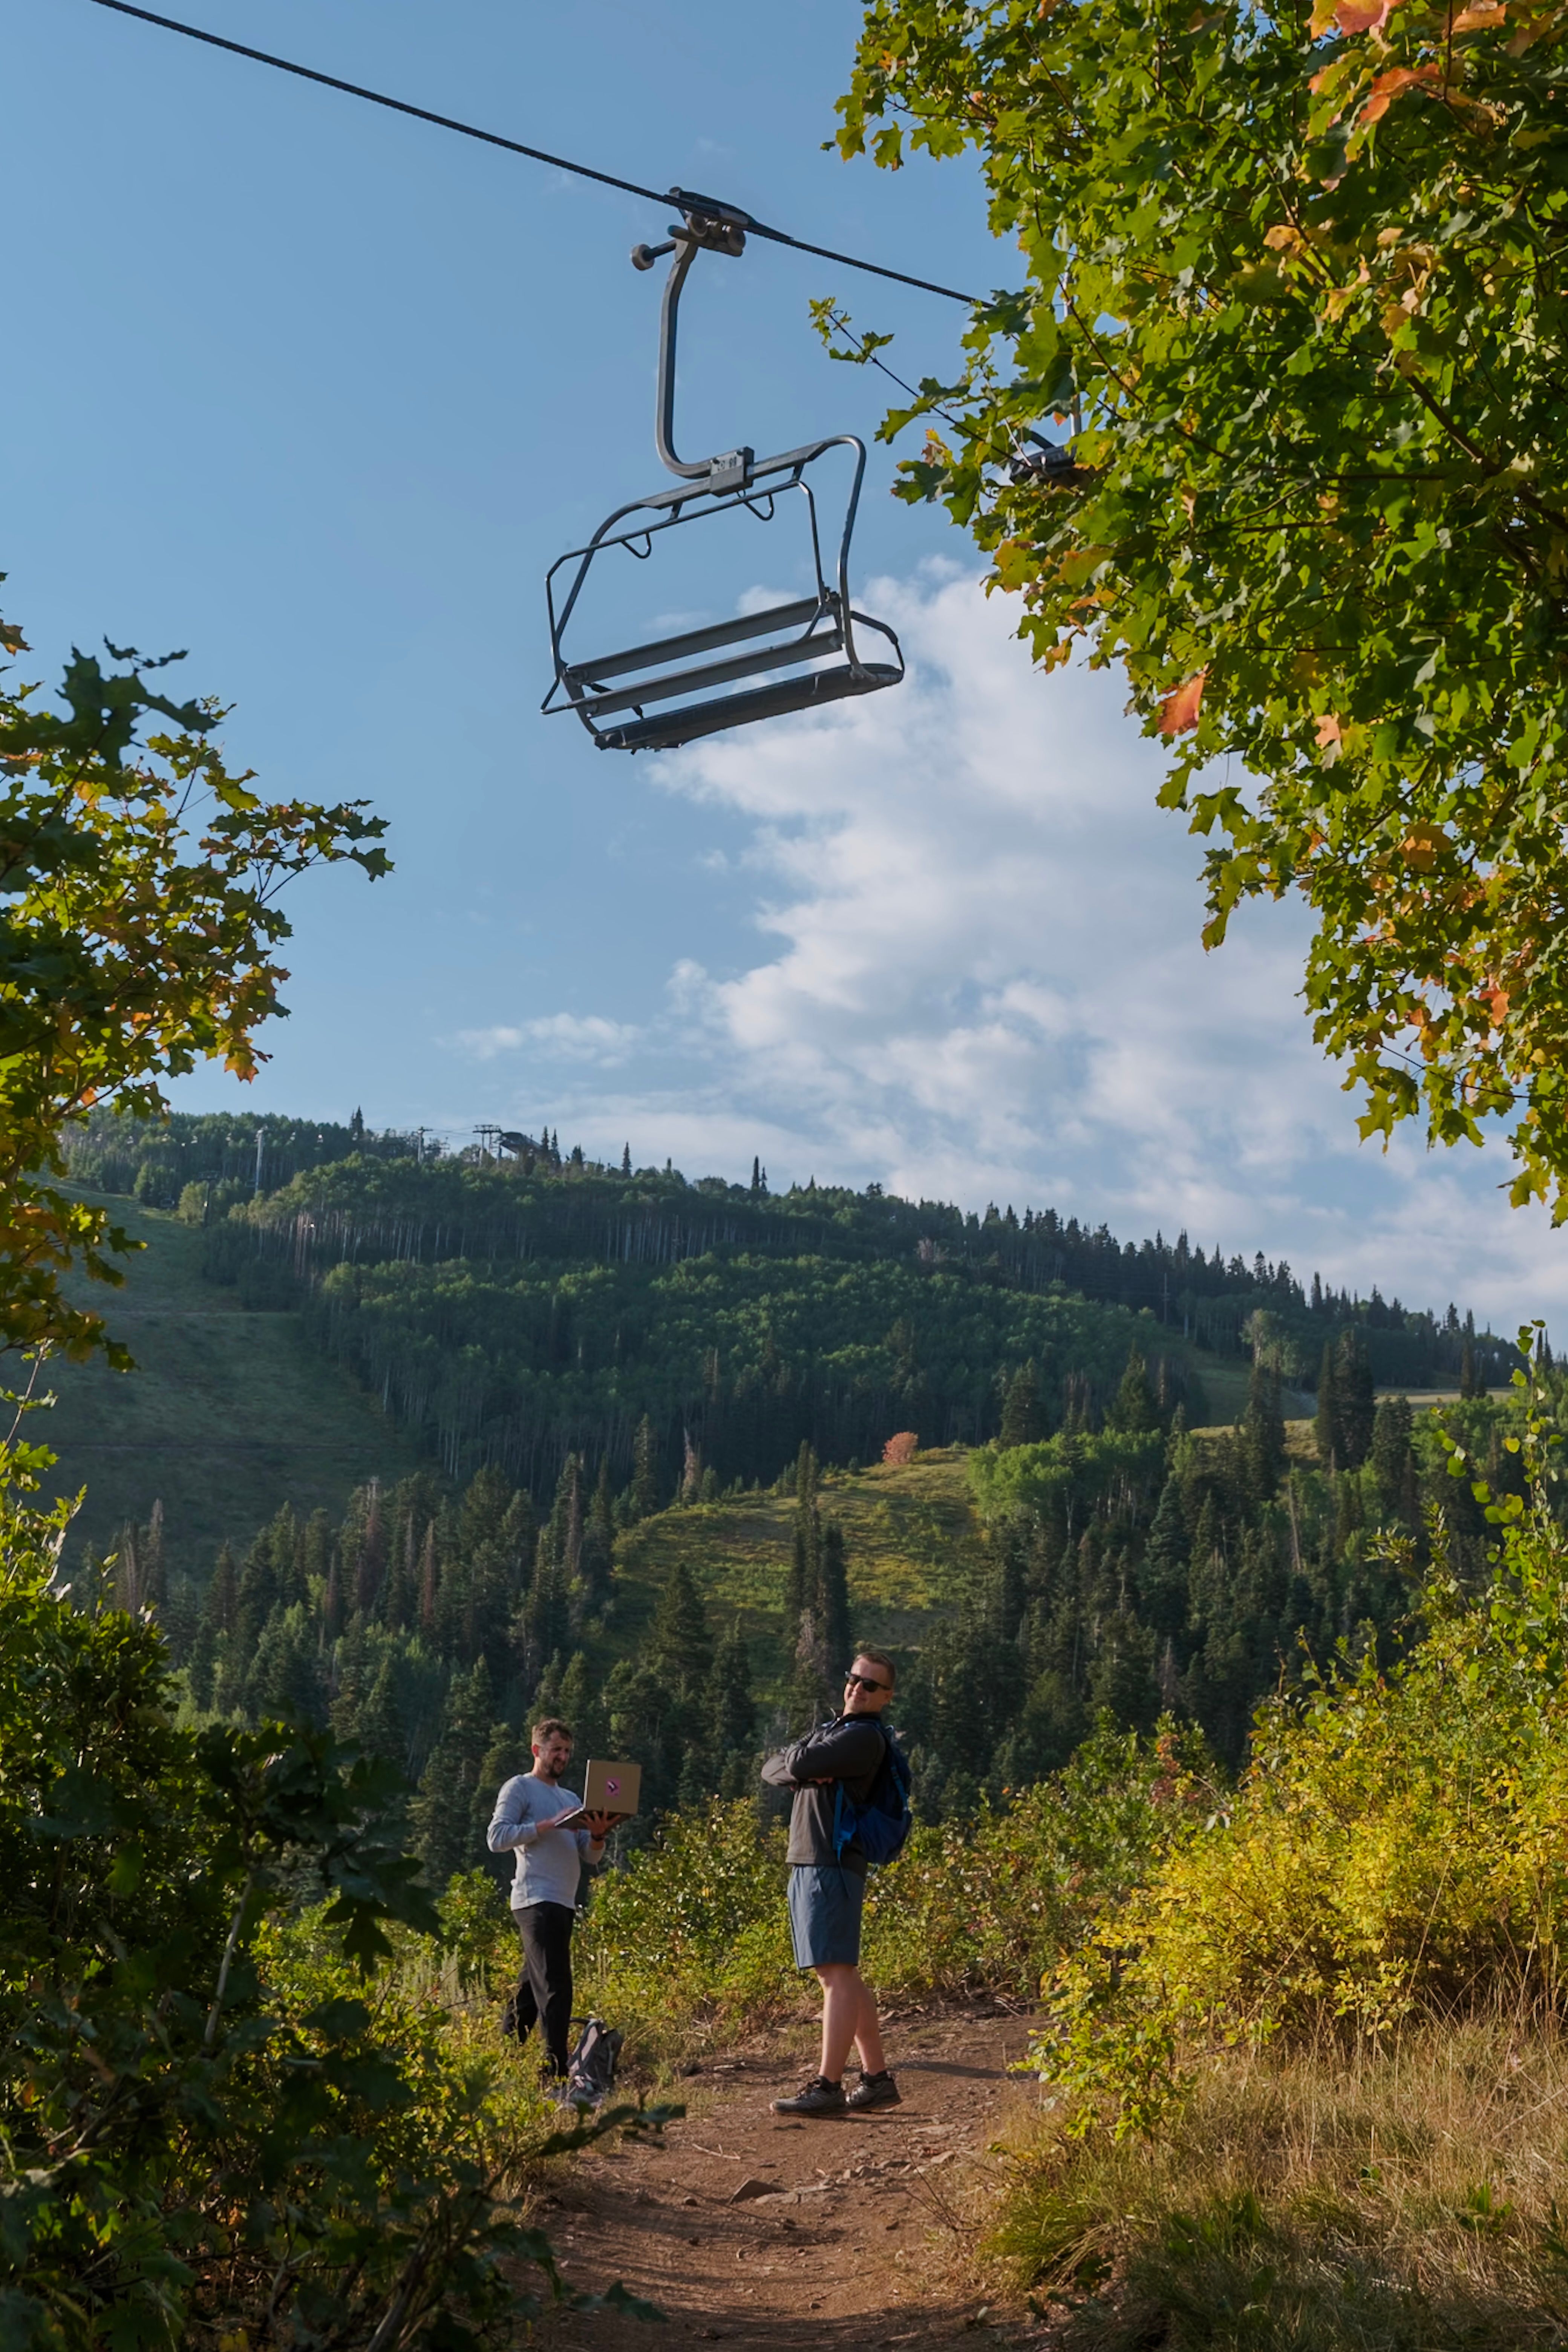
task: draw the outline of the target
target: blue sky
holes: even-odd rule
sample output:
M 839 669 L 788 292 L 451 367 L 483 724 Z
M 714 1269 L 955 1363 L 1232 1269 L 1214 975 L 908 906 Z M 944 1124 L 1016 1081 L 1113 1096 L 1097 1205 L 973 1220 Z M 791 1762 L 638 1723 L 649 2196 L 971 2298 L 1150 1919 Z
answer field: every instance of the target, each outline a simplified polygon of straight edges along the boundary
M 1295 996 L 1303 926 L 1291 908 L 1251 913 L 1222 955 L 1199 950 L 1195 845 L 1152 803 L 1157 770 L 1108 677 L 1034 676 L 959 533 L 888 497 L 893 457 L 874 447 L 858 541 L 864 599 L 899 619 L 914 658 L 906 688 L 823 718 L 751 730 L 661 760 L 598 754 L 573 721 L 537 716 L 548 676 L 542 575 L 615 505 L 658 484 L 650 421 L 659 275 L 633 272 L 628 247 L 664 233 L 663 210 L 283 79 L 73 0 L 2 0 L 7 68 L 0 177 L 11 257 L 3 594 L 49 677 L 73 639 L 191 648 L 182 684 L 231 702 L 227 748 L 280 793 L 369 797 L 390 820 L 395 877 L 315 877 L 294 893 L 289 1019 L 248 1096 L 214 1069 L 183 1085 L 179 1101 L 467 1130 L 492 1118 L 700 1171 L 878 1181 L 981 1207 L 993 1197 L 1287 1256 L 1301 1270 L 1505 1318 L 1568 1297 L 1563 1240 L 1501 1204 L 1505 1159 L 1358 1148 L 1351 1104 L 1315 1055 Z M 797 235 L 970 288 L 1016 282 L 1016 256 L 990 239 L 969 165 L 879 173 L 825 153 L 858 20 L 838 0 L 653 11 L 628 0 L 580 0 L 564 11 L 496 0 L 191 0 L 201 24 L 646 183 L 703 187 Z M 681 430 L 692 447 L 784 447 L 824 430 L 872 431 L 883 407 L 873 376 L 829 363 L 808 329 L 808 299 L 837 293 L 914 374 L 948 368 L 965 319 L 959 308 L 755 241 L 740 262 L 700 260 L 682 321 Z M 788 553 L 761 541 L 752 576 L 714 589 L 717 606 L 792 578 Z

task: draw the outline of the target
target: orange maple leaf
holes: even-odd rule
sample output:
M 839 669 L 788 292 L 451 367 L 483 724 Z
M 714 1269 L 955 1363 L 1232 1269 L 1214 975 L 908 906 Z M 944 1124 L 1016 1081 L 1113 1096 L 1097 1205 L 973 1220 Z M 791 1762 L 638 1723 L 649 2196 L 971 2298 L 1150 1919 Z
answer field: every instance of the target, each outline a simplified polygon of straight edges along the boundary
M 1412 826 L 1401 844 L 1401 852 L 1407 865 L 1415 870 L 1423 873 L 1431 871 L 1440 852 L 1447 846 L 1447 838 L 1439 827 L 1427 824 L 1416 824 Z
M 1190 730 L 1197 725 L 1207 672 L 1205 668 L 1178 687 L 1163 700 L 1157 719 L 1160 732 L 1168 737 Z
M 1319 748 L 1324 750 L 1340 743 L 1342 739 L 1342 726 L 1337 717 L 1331 714 L 1324 714 L 1316 720 L 1316 740 Z
M 1334 18 L 1340 29 L 1347 35 L 1356 35 L 1371 31 L 1380 31 L 1392 11 L 1393 0 L 1340 0 L 1334 11 Z
M 1395 96 L 1412 86 L 1430 87 L 1441 81 L 1441 68 L 1433 63 L 1415 68 L 1397 68 L 1376 77 L 1371 87 L 1371 93 L 1360 114 L 1361 123 L 1371 123 L 1380 120 Z

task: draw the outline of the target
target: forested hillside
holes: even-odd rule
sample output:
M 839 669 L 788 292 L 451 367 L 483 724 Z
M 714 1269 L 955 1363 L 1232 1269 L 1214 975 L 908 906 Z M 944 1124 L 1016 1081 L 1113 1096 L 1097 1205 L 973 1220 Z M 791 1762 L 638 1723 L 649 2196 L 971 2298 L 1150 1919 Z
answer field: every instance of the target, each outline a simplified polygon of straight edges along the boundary
M 1390 1397 L 1341 1433 L 1342 1452 L 1321 1458 L 1310 1423 L 1284 1429 L 1272 1375 L 1259 1370 L 1247 1417 L 1236 1433 L 1195 1436 L 1161 1408 L 1136 1358 L 1098 1431 L 826 1475 L 807 1446 L 776 1488 L 641 1513 L 653 1484 L 617 1496 L 571 1456 L 544 1514 L 493 1468 L 450 1495 L 433 1473 L 356 1494 L 342 1523 L 282 1510 L 237 1559 L 226 1549 L 204 1596 L 186 1586 L 156 1595 L 197 1706 L 250 1720 L 294 1707 L 391 1757 L 422 1793 L 412 1805 L 415 1836 L 436 1876 L 482 1859 L 481 1822 L 498 1781 L 524 1762 L 530 1717 L 561 1708 L 591 1750 L 632 1753 L 646 1765 L 652 1809 L 751 1790 L 761 1748 L 830 1708 L 847 1645 L 856 1638 L 887 1641 L 905 1661 L 898 1717 L 917 1755 L 921 1811 L 938 1820 L 1033 1781 L 1066 1761 L 1102 1709 L 1122 1727 L 1150 1729 L 1165 1710 L 1198 1724 L 1222 1761 L 1238 1764 L 1257 1701 L 1339 1649 L 1392 1656 L 1403 1641 L 1429 1510 L 1442 1514 L 1456 1562 L 1481 1561 L 1486 1523 L 1468 1490 L 1448 1477 L 1435 1420 Z M 1444 1415 L 1510 1490 L 1505 1405 L 1478 1399 Z M 131 1545 L 143 1589 L 118 1571 L 122 1599 L 147 1598 L 145 1534 Z
M 921 1810 L 942 1819 L 1065 1762 L 1101 1709 L 1130 1728 L 1173 1709 L 1236 1763 L 1257 1698 L 1342 1641 L 1386 1652 L 1399 1640 L 1408 1586 L 1385 1556 L 1391 1533 L 1421 1546 L 1425 1507 L 1440 1503 L 1460 1549 L 1479 1538 L 1474 1505 L 1444 1476 L 1429 1420 L 1376 1389 L 1390 1369 L 1458 1384 L 1450 1418 L 1495 1454 L 1497 1408 L 1478 1393 L 1511 1353 L 1466 1321 L 1302 1286 L 1287 1268 L 1152 1241 L 1133 1248 L 1048 1213 L 959 1210 L 812 1185 L 773 1197 L 759 1167 L 747 1185 L 599 1166 L 521 1137 L 511 1158 L 448 1157 L 357 1129 L 261 1129 L 262 1189 L 233 1172 L 245 1139 L 228 1121 L 173 1121 L 133 1168 L 117 1124 L 97 1120 L 75 1147 L 78 1171 L 130 1183 L 154 1250 L 204 1296 L 218 1343 L 250 1325 L 296 1348 L 300 1381 L 328 1379 L 354 1407 L 332 1459 L 384 1432 L 381 1465 L 346 1476 L 336 1498 L 283 1457 L 270 1503 L 192 1544 L 174 1517 L 140 1503 L 110 1572 L 121 1600 L 157 1607 L 199 1709 L 255 1721 L 290 1706 L 393 1758 L 416 1790 L 410 1825 L 435 1877 L 479 1858 L 481 1815 L 542 1707 L 567 1711 L 586 1743 L 639 1756 L 654 1809 L 751 1788 L 761 1746 L 828 1706 L 849 1640 L 885 1640 L 906 1662 L 900 1714 L 919 1758 Z M 81 1396 L 117 1376 L 64 1371 L 63 1429 L 81 1433 Z M 197 1377 L 166 1387 L 169 1419 L 211 1404 Z M 207 1422 L 206 1491 L 225 1491 L 223 1439 Z M 318 1147 L 337 1155 L 288 1173 L 289 1153 Z
M 1184 1395 L 1193 1422 L 1204 1415 L 1200 1367 L 1244 1366 L 1261 1347 L 1286 1384 L 1316 1384 L 1324 1348 L 1353 1325 L 1382 1386 L 1495 1382 L 1510 1354 L 1450 1305 L 1442 1315 L 1302 1284 L 1287 1265 L 1192 1248 L 1185 1234 L 1133 1244 L 1048 1210 L 960 1209 L 810 1184 L 772 1196 L 759 1167 L 747 1185 L 650 1169 L 605 1168 L 542 1136 L 515 1136 L 513 1156 L 445 1155 L 410 1137 L 366 1138 L 357 1116 L 346 1128 L 179 1118 L 151 1132 L 132 1166 L 137 1130 L 100 1114 L 68 1143 L 82 1180 L 128 1184 L 143 1200 L 205 1225 L 208 1274 L 253 1307 L 299 1308 L 312 1344 L 347 1369 L 458 1478 L 492 1462 L 539 1495 L 574 1451 L 626 1482 L 638 1423 L 652 1420 L 668 1482 L 773 1480 L 804 1440 L 835 1464 L 874 1459 L 893 1428 L 913 1428 L 925 1444 L 978 1444 L 1000 1433 L 1005 1381 L 1032 1360 L 1049 1426 L 1102 1412 L 1125 1361 L 1134 1315 L 1166 1403 Z

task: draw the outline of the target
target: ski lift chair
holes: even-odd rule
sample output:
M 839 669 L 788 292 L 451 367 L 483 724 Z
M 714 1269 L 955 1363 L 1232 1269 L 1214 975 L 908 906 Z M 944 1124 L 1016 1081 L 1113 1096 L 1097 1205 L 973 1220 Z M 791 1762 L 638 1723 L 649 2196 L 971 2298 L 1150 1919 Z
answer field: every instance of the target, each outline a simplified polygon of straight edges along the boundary
M 743 251 L 749 215 L 678 188 L 669 193 L 682 217 L 663 245 L 633 248 L 633 266 L 646 271 L 666 254 L 675 254 L 663 293 L 656 418 L 657 452 L 678 484 L 616 509 L 584 546 L 558 559 L 546 581 L 555 677 L 542 706 L 547 714 L 573 709 L 600 750 L 668 750 L 709 734 L 897 685 L 904 676 L 903 657 L 893 629 L 852 607 L 848 579 L 849 548 L 866 460 L 865 446 L 855 435 L 836 435 L 761 460 L 745 446 L 693 464 L 680 460 L 673 446 L 676 343 L 679 297 L 695 257 L 702 250 L 737 257 Z M 743 509 L 766 523 L 795 497 L 803 502 L 815 574 L 813 593 L 707 626 L 584 657 L 566 649 L 566 637 L 594 567 L 616 551 L 646 561 L 665 533 Z M 841 447 L 854 452 L 853 476 L 832 571 L 825 567 L 816 490 L 808 473 L 827 453 Z M 885 640 L 894 658 L 867 659 L 858 631 Z M 795 672 L 736 692 L 741 681 L 783 671 Z

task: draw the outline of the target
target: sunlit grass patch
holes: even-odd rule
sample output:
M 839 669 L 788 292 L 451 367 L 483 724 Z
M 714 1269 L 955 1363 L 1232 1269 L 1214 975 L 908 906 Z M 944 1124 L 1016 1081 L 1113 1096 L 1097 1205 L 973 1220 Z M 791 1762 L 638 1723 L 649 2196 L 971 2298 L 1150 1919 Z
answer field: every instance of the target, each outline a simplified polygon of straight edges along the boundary
M 1448 2027 L 1429 2023 L 1392 2041 L 1268 2053 L 1227 2053 L 1201 2063 L 1181 2119 L 1156 2140 L 1068 2136 L 1050 2112 L 1036 2141 L 1015 2153 L 1013 2187 L 988 2249 L 1017 2286 L 1058 2314 L 1071 2352 L 1134 2352 L 1134 2347 L 1247 2346 L 1260 2352 L 1411 2352 L 1563 2344 L 1568 2335 L 1568 2248 L 1559 2210 L 1568 2192 L 1568 2045 L 1551 2021 L 1497 2014 Z

